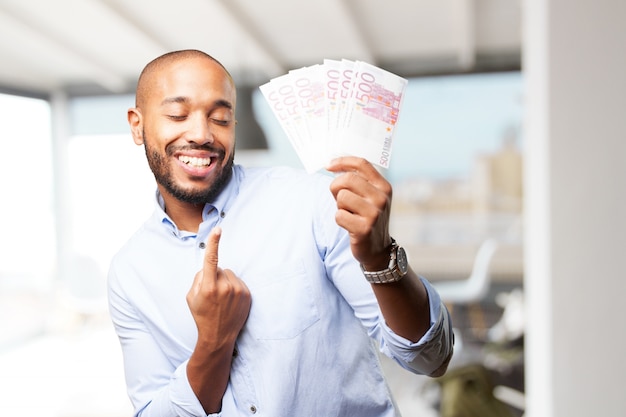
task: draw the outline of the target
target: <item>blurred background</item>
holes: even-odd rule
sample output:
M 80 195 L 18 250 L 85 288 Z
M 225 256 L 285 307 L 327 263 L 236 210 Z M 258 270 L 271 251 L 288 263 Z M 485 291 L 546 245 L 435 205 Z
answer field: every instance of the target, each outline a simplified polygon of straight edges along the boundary
M 227 66 L 238 86 L 237 162 L 251 166 L 288 165 L 299 167 L 300 162 L 257 87 L 295 68 L 321 63 L 324 58 L 363 60 L 409 79 L 394 142 L 390 168 L 383 173 L 394 186 L 392 234 L 406 248 L 413 267 L 438 287 L 453 316 L 458 347 L 447 377 L 433 380 L 409 374 L 382 361 L 403 416 L 587 416 L 591 410 L 613 416 L 626 405 L 617 393 L 626 386 L 607 370 L 595 375 L 593 363 L 572 369 L 572 359 L 584 362 L 587 351 L 609 357 L 626 344 L 622 325 L 599 324 L 597 318 L 620 313 L 611 299 L 623 293 L 624 205 L 626 153 L 624 137 L 626 35 L 620 24 L 626 16 L 623 1 L 568 8 L 554 1 L 524 0 L 326 0 L 311 2 L 268 0 L 182 0 L 175 2 L 140 0 L 0 0 L 0 136 L 4 149 L 0 155 L 0 186 L 4 193 L 0 210 L 4 225 L 0 240 L 0 415 L 66 417 L 129 416 L 132 412 L 125 390 L 119 344 L 109 322 L 106 303 L 106 274 L 110 258 L 151 212 L 154 183 L 142 150 L 133 144 L 126 122 L 126 110 L 133 105 L 135 81 L 144 65 L 158 55 L 174 49 L 200 48 Z M 610 349 L 586 334 L 591 327 L 596 334 L 610 331 L 615 343 Z M 590 279 L 597 294 L 592 301 L 584 298 Z M 600 392 L 592 381 L 604 378 L 611 388 Z M 572 393 L 592 391 L 583 406 Z

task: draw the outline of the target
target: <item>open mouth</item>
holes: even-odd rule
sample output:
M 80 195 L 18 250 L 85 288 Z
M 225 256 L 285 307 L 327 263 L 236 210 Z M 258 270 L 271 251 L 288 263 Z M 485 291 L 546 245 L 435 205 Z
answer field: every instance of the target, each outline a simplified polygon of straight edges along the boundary
M 183 155 L 177 157 L 179 161 L 191 167 L 200 168 L 205 168 L 210 166 L 213 158 L 204 158 L 194 157 Z

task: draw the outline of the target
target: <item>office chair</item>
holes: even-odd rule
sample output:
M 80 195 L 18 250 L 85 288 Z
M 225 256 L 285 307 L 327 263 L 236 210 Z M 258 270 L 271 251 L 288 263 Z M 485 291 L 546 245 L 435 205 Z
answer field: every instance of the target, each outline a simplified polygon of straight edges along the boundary
M 498 246 L 496 239 L 489 238 L 480 245 L 474 260 L 472 270 L 470 275 L 467 279 L 450 281 L 436 282 L 431 283 L 439 293 L 443 302 L 447 304 L 470 304 L 482 301 L 488 293 L 491 283 L 490 264 Z

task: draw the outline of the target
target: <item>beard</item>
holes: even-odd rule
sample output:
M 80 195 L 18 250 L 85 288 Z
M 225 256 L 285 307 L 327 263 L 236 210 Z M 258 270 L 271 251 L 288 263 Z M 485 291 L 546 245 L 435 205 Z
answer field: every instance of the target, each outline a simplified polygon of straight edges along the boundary
M 225 153 L 223 150 L 215 148 L 209 145 L 191 145 L 177 148 L 171 147 L 167 147 L 164 155 L 157 150 L 149 145 L 143 132 L 145 154 L 150 168 L 158 184 L 162 186 L 165 190 L 179 201 L 199 205 L 214 201 L 227 184 L 232 176 L 232 169 L 234 162 L 234 150 L 223 167 L 219 167 L 214 168 L 216 175 L 215 179 L 209 184 L 204 187 L 186 188 L 175 182 L 171 167 L 168 163 L 169 158 L 178 150 L 204 150 L 218 153 L 220 158 L 213 158 L 211 164 L 216 164 L 224 159 Z

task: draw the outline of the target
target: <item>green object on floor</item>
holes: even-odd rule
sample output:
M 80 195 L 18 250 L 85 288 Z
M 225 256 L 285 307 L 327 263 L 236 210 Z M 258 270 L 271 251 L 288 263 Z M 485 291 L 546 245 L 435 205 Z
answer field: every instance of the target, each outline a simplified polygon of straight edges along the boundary
M 440 417 L 513 417 L 514 415 L 510 408 L 504 403 L 496 398 L 493 393 L 494 385 L 488 370 L 483 365 L 475 364 L 449 370 L 444 376 L 434 379 L 441 388 L 441 396 Z

